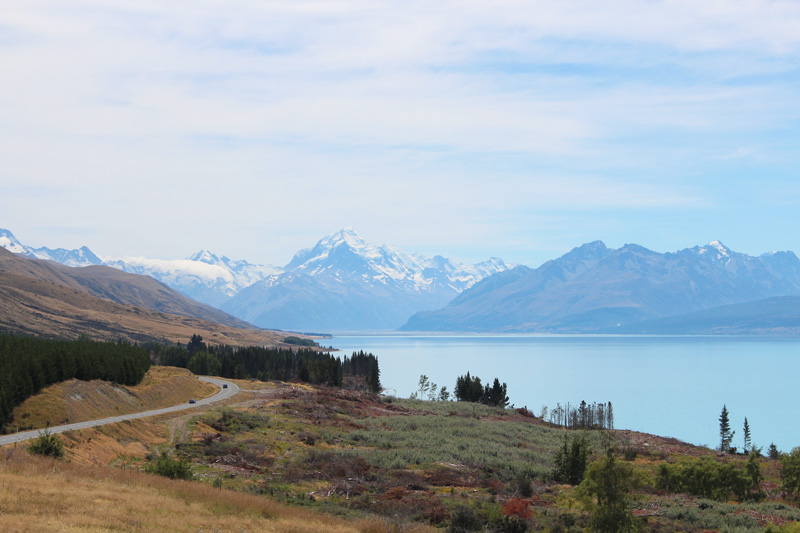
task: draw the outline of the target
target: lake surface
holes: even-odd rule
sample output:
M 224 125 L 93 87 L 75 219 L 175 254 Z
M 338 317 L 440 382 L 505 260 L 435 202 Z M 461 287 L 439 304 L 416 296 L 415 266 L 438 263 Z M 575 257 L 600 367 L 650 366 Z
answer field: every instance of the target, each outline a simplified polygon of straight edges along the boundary
M 518 407 L 525 406 L 538 415 L 543 405 L 554 408 L 557 403 L 612 402 L 616 427 L 678 438 L 688 442 L 716 447 L 719 441 L 719 417 L 724 403 L 728 407 L 732 429 L 736 431 L 732 445 L 742 448 L 744 417 L 748 419 L 753 443 L 766 449 L 772 441 L 784 452 L 800 445 L 800 338 L 730 337 L 532 336 L 344 336 L 322 341 L 346 353 L 359 350 L 370 352 L 378 356 L 382 383 L 388 394 L 407 397 L 416 390 L 420 375 L 425 374 L 435 383 L 453 391 L 457 377 L 468 372 L 490 382 L 496 377 L 507 383 L 510 402 Z

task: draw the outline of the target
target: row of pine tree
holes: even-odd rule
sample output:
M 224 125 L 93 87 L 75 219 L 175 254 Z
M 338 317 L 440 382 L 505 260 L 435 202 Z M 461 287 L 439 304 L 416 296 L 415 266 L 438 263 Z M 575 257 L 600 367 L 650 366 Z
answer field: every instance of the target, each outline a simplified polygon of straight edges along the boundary
M 89 380 L 98 379 L 125 385 L 134 385 L 140 382 L 150 366 L 150 359 L 146 349 L 126 343 L 97 342 L 84 338 L 74 341 L 44 339 L 31 337 L 0 334 L 0 426 L 4 427 L 8 423 L 15 407 L 46 386 L 71 379 Z
M 209 375 L 235 379 L 248 379 L 289 381 L 296 380 L 308 383 L 339 387 L 348 382 L 352 385 L 365 386 L 367 390 L 378 393 L 381 389 L 377 357 L 370 353 L 354 352 L 351 357 L 338 358 L 329 353 L 310 349 L 292 349 L 269 347 L 242 347 L 205 345 L 200 336 L 194 335 L 187 345 L 151 346 L 160 365 L 186 368 L 198 375 Z

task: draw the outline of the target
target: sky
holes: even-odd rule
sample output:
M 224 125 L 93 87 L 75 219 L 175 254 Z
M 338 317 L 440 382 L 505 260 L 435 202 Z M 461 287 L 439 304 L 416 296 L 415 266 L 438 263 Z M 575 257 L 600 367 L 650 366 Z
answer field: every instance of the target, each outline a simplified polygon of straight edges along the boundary
M 756 255 L 773 250 L 800 250 L 800 1 L 710 0 L 415 1 L 198 0 L 169 2 L 144 0 L 33 0 L 3 3 L 0 12 L 0 224 L 26 245 L 73 248 L 85 245 L 101 256 L 186 257 L 201 249 L 256 263 L 282 265 L 325 235 L 350 225 L 369 242 L 467 262 L 493 257 L 534 267 L 588 241 L 603 240 L 610 248 L 633 242 L 663 253 L 719 240 L 735 251 Z

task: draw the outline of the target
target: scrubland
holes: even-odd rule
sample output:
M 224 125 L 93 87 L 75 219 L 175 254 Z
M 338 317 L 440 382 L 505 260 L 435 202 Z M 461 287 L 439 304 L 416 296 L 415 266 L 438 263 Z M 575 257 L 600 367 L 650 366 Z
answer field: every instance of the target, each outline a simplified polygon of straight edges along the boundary
M 629 466 L 638 481 L 629 501 L 637 526 L 648 531 L 796 531 L 800 515 L 796 502 L 782 491 L 779 462 L 760 457 L 762 500 L 741 502 L 731 494 L 715 499 L 666 492 L 657 482 L 660 465 L 694 464 L 704 457 L 742 470 L 746 456 L 726 455 L 671 439 L 629 431 L 577 431 L 554 427 L 525 411 L 457 402 L 430 402 L 381 397 L 356 391 L 274 382 L 236 381 L 245 391 L 224 405 L 189 414 L 136 421 L 66 434 L 66 460 L 38 459 L 18 449 L 0 449 L 0 521 L 7 520 L 17 531 L 35 523 L 33 530 L 91 530 L 260 531 L 421 531 L 429 528 L 488 531 L 583 531 L 591 526 L 591 515 L 576 487 L 552 480 L 557 454 L 566 438 L 585 438 L 592 460 L 599 459 L 611 447 L 620 463 Z M 190 463 L 193 481 L 173 481 L 140 472 L 163 453 Z M 89 518 L 72 509 L 97 508 Z

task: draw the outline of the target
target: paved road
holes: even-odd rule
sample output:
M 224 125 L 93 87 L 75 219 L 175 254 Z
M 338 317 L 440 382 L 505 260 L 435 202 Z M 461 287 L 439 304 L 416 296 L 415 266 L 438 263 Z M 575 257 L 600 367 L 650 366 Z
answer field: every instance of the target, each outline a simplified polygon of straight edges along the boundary
M 202 376 L 199 380 L 211 383 L 220 387 L 220 392 L 211 397 L 199 400 L 194 404 L 187 403 L 169 407 L 113 417 L 58 426 L 48 428 L 50 433 L 59 433 L 67 431 L 99 426 L 129 420 L 147 417 L 194 408 L 213 403 L 232 397 L 240 391 L 238 386 L 226 380 Z M 42 430 L 32 430 L 9 435 L 0 436 L 0 445 L 20 442 L 38 437 Z M 224 384 L 229 386 L 223 389 Z

